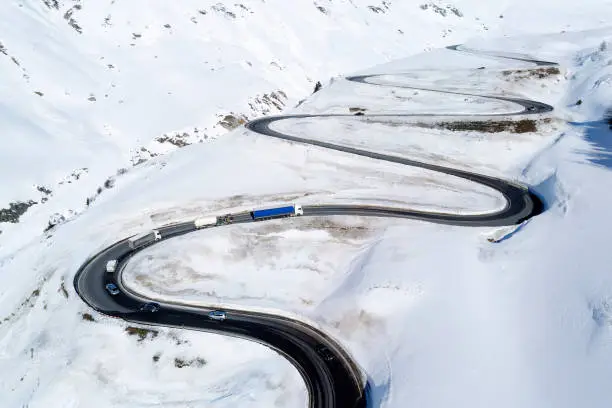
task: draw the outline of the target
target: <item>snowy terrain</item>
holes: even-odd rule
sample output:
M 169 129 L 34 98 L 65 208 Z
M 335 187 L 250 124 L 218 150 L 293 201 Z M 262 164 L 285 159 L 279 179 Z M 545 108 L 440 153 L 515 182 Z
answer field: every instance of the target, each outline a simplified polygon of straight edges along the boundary
M 212 2 L 74 2 L 57 5 L 52 1 L 6 1 L 0 4 L 0 124 L 4 142 L 0 155 L 0 209 L 19 202 L 38 201 L 14 223 L 0 222 L 0 275 L 5 283 L 0 298 L 0 407 L 237 407 L 303 406 L 307 398 L 301 378 L 289 363 L 260 345 L 216 335 L 155 328 L 149 333 L 89 311 L 72 289 L 73 274 L 87 257 L 116 240 L 157 225 L 278 202 L 373 203 L 456 212 L 493 211 L 503 204 L 493 191 L 441 175 L 256 136 L 240 128 L 228 134 L 220 119 L 231 113 L 237 121 L 294 105 L 311 91 L 313 82 L 394 60 L 359 73 L 383 73 L 380 82 L 533 98 L 556 106 L 553 114 L 535 118 L 538 132 L 483 132 L 441 130 L 435 118 L 368 122 L 363 118 L 302 120 L 277 124 L 283 131 L 485 173 L 527 183 L 545 197 L 550 209 L 501 242 L 489 243 L 510 230 L 441 226 L 409 221 L 347 217 L 307 218 L 207 230 L 163 243 L 136 256 L 127 268 L 126 283 L 139 292 L 174 301 L 236 305 L 298 315 L 340 339 L 372 379 L 375 406 L 607 407 L 612 398 L 612 284 L 608 210 L 612 204 L 609 125 L 601 120 L 612 99 L 612 30 L 604 27 L 612 5 L 598 1 L 583 2 L 578 12 L 573 3 L 510 1 L 484 7 L 478 2 L 354 2 L 254 1 L 225 6 Z M 515 113 L 518 107 L 475 97 L 464 98 L 431 92 L 353 84 L 337 78 L 293 111 L 349 113 L 351 106 L 376 112 Z M 541 77 L 503 71 L 532 68 L 529 64 L 442 50 L 400 59 L 423 50 L 473 39 L 466 44 L 473 49 L 522 53 L 561 63 L 560 72 Z M 71 220 L 42 234 L 56 212 Z M 186 137 L 160 143 L 159 137 L 177 133 Z M 180 149 L 176 145 L 209 141 Z M 95 190 L 111 179 L 100 195 Z
M 573 3 L 516 1 L 497 2 L 486 7 L 472 0 L 448 2 L 436 1 L 371 2 L 366 0 L 313 2 L 309 0 L 228 3 L 188 0 L 175 5 L 159 0 L 84 2 L 80 0 L 5 0 L 0 6 L 0 129 L 10 144 L 5 144 L 0 154 L 0 229 L 17 249 L 50 225 L 58 224 L 87 210 L 86 204 L 108 189 L 120 173 L 145 160 L 187 144 L 209 141 L 246 120 L 294 105 L 311 91 L 316 79 L 326 83 L 332 77 L 419 52 L 483 36 L 487 38 L 530 33 L 558 33 L 563 31 L 592 29 L 606 24 L 605 16 L 612 13 L 612 4 L 594 0 L 582 1 L 580 11 L 574 10 Z M 446 96 L 437 109 L 452 110 L 461 99 Z M 370 104 L 396 110 L 375 93 Z M 416 64 L 419 69 L 437 67 L 437 57 Z M 486 110 L 512 108 L 492 102 Z M 484 108 L 482 104 L 474 104 L 472 113 Z M 432 104 L 421 101 L 421 112 Z M 468 60 L 482 65 L 482 61 L 469 56 Z M 20 229 L 11 224 L 19 219 Z

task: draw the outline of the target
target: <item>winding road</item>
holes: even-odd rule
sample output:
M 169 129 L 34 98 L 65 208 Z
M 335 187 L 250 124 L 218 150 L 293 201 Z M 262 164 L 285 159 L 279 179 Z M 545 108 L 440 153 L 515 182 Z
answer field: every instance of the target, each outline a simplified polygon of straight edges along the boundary
M 189 306 L 180 303 L 160 302 L 160 310 L 154 313 L 139 311 L 142 305 L 155 300 L 142 297 L 123 284 L 122 274 L 130 258 L 143 247 L 133 251 L 125 238 L 86 260 L 74 277 L 74 286 L 83 301 L 100 313 L 135 323 L 215 332 L 244 338 L 261 343 L 275 350 L 289 360 L 300 373 L 306 383 L 310 408 L 359 408 L 373 405 L 368 400 L 368 380 L 358 365 L 341 345 L 323 331 L 302 322 L 282 316 L 235 309 L 224 309 L 228 315 L 226 321 L 215 321 L 208 318 L 207 313 L 214 309 Z M 408 159 L 285 134 L 270 128 L 276 122 L 304 118 L 337 117 L 354 117 L 354 115 L 323 114 L 319 115 L 291 115 L 261 118 L 246 124 L 247 128 L 256 133 L 289 141 L 307 144 L 379 160 L 417 167 L 469 180 L 496 190 L 504 196 L 507 205 L 499 211 L 478 215 L 463 215 L 374 206 L 346 205 L 329 205 L 303 206 L 304 216 L 349 215 L 410 218 L 432 222 L 468 226 L 497 226 L 517 224 L 543 211 L 541 201 L 524 186 L 493 177 Z M 539 114 L 552 111 L 552 107 L 543 103 L 524 99 L 482 95 L 398 85 L 398 87 L 463 95 L 506 101 L 522 106 L 524 111 L 499 116 Z M 192 221 L 157 228 L 163 241 L 198 230 Z M 555 63 L 531 59 L 527 57 L 469 50 L 453 45 L 450 50 L 473 53 L 494 58 L 504 58 L 532 63 L 538 66 L 555 66 Z M 347 76 L 349 81 L 380 86 L 393 86 L 386 84 L 376 84 L 376 79 L 382 75 Z M 253 222 L 249 212 L 234 214 L 234 223 Z M 106 273 L 106 262 L 115 259 L 119 261 L 115 273 Z M 115 283 L 121 292 L 113 296 L 104 289 L 107 283 Z M 382 114 L 374 117 L 427 116 L 445 116 L 441 115 Z M 316 350 L 323 344 L 334 355 L 327 358 Z M 456 116 L 478 116 L 474 115 L 451 115 Z

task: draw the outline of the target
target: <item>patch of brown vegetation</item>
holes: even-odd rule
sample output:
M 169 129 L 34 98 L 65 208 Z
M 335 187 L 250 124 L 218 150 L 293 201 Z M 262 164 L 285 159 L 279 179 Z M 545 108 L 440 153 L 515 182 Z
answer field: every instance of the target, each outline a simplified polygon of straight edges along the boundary
M 245 115 L 236 115 L 232 113 L 224 116 L 217 124 L 228 130 L 232 130 L 247 123 L 248 119 Z
M 158 331 L 149 329 L 141 328 L 131 326 L 127 326 L 125 330 L 130 336 L 137 336 L 139 342 L 144 340 L 148 338 L 150 334 L 151 339 L 156 338 L 159 333 Z
M 260 112 L 264 115 L 270 114 L 273 110 L 280 111 L 284 108 L 287 99 L 287 95 L 281 90 L 280 90 L 267 94 L 263 94 L 262 96 L 258 96 L 249 101 L 249 106 L 252 112 Z
M 160 143 L 169 143 L 179 148 L 187 146 L 191 143 L 185 140 L 189 137 L 188 133 L 184 132 L 183 134 L 177 134 L 172 136 L 164 135 L 156 138 L 155 140 Z
M 17 310 L 13 312 L 2 320 L 4 322 L 9 321 L 18 316 L 18 312 L 19 312 L 26 308 L 33 308 L 35 304 L 37 299 L 40 295 L 40 289 L 36 289 L 18 306 Z
M 69 295 L 65 286 L 64 280 L 62 280 L 59 288 L 58 291 L 59 292 L 67 299 L 69 298 Z
M 475 131 L 489 133 L 509 132 L 519 134 L 524 133 L 537 132 L 537 121 L 530 119 L 523 119 L 518 121 L 507 120 L 501 121 L 466 121 L 440 122 L 433 124 L 428 124 L 420 123 L 418 126 L 430 128 L 441 128 L 453 131 Z
M 207 364 L 207 362 L 204 358 L 198 357 L 197 358 L 190 360 L 185 360 L 180 358 L 176 358 L 174 359 L 174 363 L 175 367 L 180 368 L 189 367 L 194 366 L 192 367 L 200 368 Z
M 82 319 L 87 321 L 94 322 L 95 322 L 95 320 L 93 316 L 91 314 L 87 313 L 83 313 L 82 315 Z
M 560 74 L 560 70 L 556 67 L 547 67 L 545 68 L 539 68 L 524 70 L 508 70 L 502 71 L 502 75 L 507 76 L 512 76 L 515 80 L 531 78 L 541 79 Z

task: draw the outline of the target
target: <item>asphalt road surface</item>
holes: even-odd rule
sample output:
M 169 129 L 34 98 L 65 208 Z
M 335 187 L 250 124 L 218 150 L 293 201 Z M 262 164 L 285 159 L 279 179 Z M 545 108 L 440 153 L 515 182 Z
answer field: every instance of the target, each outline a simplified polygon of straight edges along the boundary
M 100 313 L 135 323 L 207 331 L 244 338 L 261 343 L 275 350 L 289 360 L 300 373 L 306 383 L 310 408 L 359 408 L 372 405 L 368 398 L 369 384 L 365 375 L 347 351 L 335 340 L 320 330 L 297 320 L 281 316 L 235 309 L 224 309 L 228 318 L 222 322 L 208 318 L 209 308 L 188 306 L 175 302 L 159 302 L 159 311 L 153 312 L 140 310 L 143 305 L 154 301 L 133 292 L 123 284 L 122 273 L 128 261 L 134 254 L 148 246 L 131 249 L 127 238 L 105 249 L 86 261 L 74 277 L 75 290 L 87 304 Z M 540 213 L 543 209 L 541 201 L 525 186 L 488 176 L 408 159 L 285 134 L 270 128 L 274 122 L 303 118 L 330 117 L 351 117 L 355 115 L 291 115 L 261 118 L 248 123 L 246 127 L 256 133 L 289 141 L 312 145 L 378 160 L 422 168 L 469 180 L 499 191 L 507 201 L 505 207 L 499 211 L 478 215 L 459 215 L 380 206 L 332 205 L 304 206 L 304 216 L 357 215 L 363 216 L 407 218 L 462 226 L 497 226 L 517 224 Z M 523 111 L 511 114 L 496 114 L 500 116 L 539 114 L 552 111 L 552 107 L 541 102 L 499 96 L 474 94 L 398 85 L 398 87 L 480 97 L 511 102 L 523 107 Z M 528 62 L 540 66 L 553 66 L 557 64 L 515 55 L 470 50 L 452 45 L 451 50 Z M 157 228 L 164 240 L 198 230 L 192 221 Z M 382 75 L 347 76 L 350 81 L 380 86 L 393 86 L 387 83 L 376 85 L 376 79 Z M 254 222 L 248 212 L 231 214 L 232 224 Z M 398 114 L 380 115 L 374 117 L 429 116 L 446 116 L 430 114 Z M 105 272 L 108 260 L 118 260 L 115 273 Z M 113 282 L 119 289 L 119 294 L 111 295 L 104 287 Z M 367 120 L 372 115 L 365 115 L 354 120 Z M 478 115 L 445 115 L 474 117 Z

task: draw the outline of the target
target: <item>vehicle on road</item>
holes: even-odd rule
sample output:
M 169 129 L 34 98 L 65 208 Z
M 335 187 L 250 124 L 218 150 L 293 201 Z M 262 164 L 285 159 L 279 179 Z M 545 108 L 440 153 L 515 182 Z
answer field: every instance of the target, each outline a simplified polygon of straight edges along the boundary
M 116 269 L 117 264 L 117 260 L 109 260 L 106 265 L 106 272 L 110 273 L 114 273 Z
M 194 224 L 195 228 L 199 229 L 200 228 L 216 226 L 217 224 L 217 217 L 215 216 L 209 216 L 205 217 L 197 218 L 194 222 Z
M 331 361 L 335 359 L 334 355 L 329 348 L 322 344 L 318 344 L 315 348 L 315 350 L 323 359 L 327 361 Z
M 117 286 L 113 283 L 109 283 L 105 285 L 106 290 L 112 295 L 116 295 L 120 293 L 120 291 Z
M 222 321 L 224 321 L 227 317 L 227 316 L 226 312 L 220 310 L 216 310 L 208 313 L 208 317 L 213 320 Z
M 294 205 L 273 208 L 257 210 L 250 212 L 252 219 L 256 221 L 263 220 L 278 218 L 289 217 L 303 215 L 303 209 L 301 205 L 294 204 Z
M 128 240 L 128 244 L 131 249 L 137 249 L 150 244 L 157 241 L 161 240 L 161 233 L 157 230 L 152 230 L 152 231 L 133 237 Z
M 231 224 L 234 220 L 234 215 L 230 214 L 228 214 L 221 216 L 217 217 L 217 225 L 222 225 Z
M 150 302 L 143 304 L 139 309 L 139 311 L 148 312 L 154 313 L 160 310 L 160 304 L 156 302 Z

